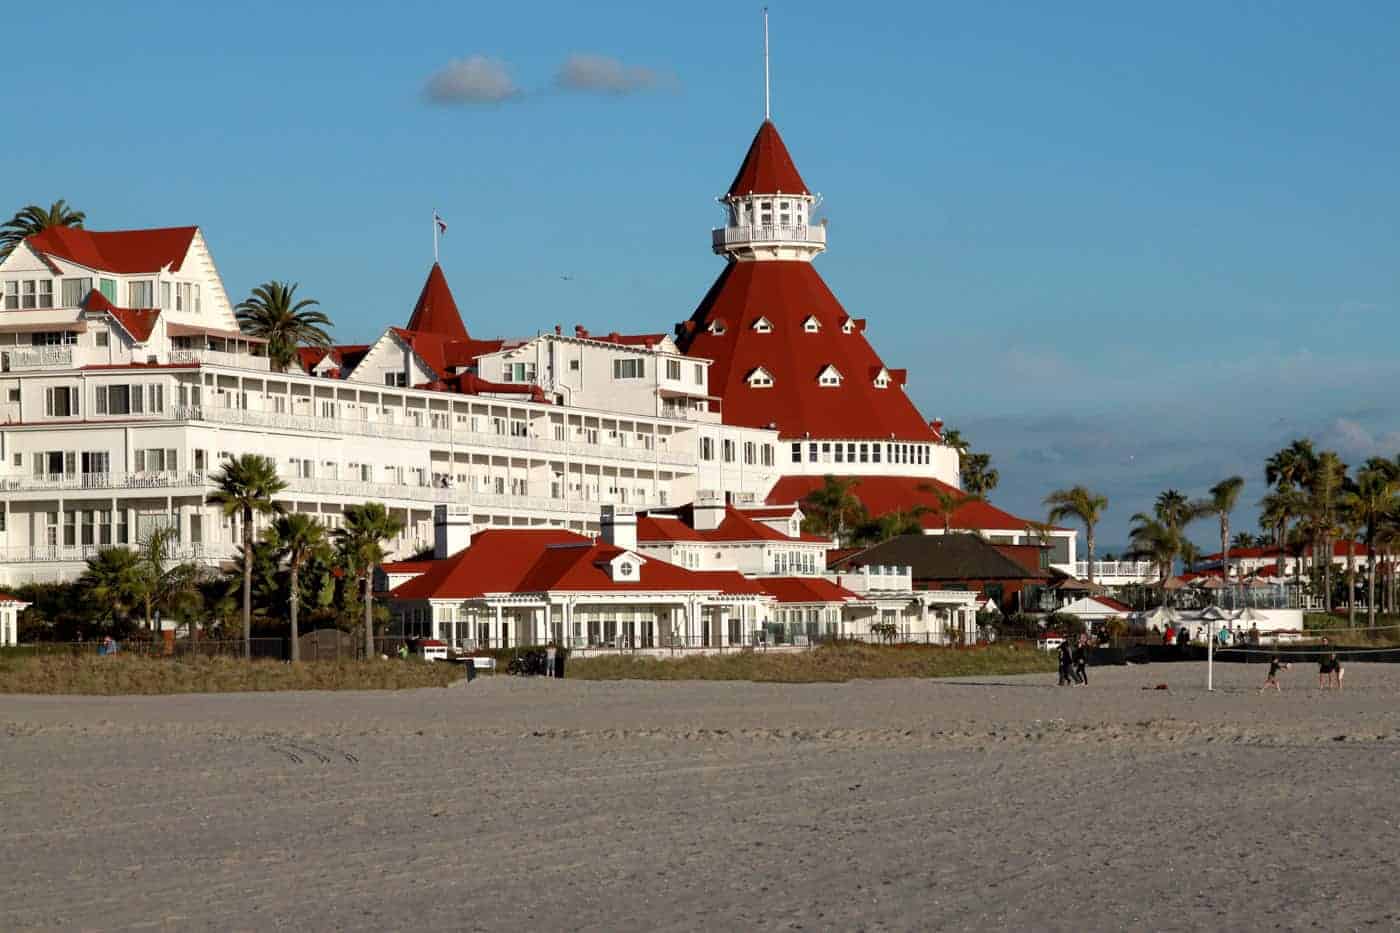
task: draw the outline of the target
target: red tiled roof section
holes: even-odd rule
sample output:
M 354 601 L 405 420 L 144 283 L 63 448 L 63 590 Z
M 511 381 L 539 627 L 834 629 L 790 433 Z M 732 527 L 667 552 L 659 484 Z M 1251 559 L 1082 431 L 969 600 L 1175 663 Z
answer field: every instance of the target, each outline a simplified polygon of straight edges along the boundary
M 198 228 L 189 226 L 143 230 L 101 232 L 69 227 L 50 227 L 28 238 L 26 242 L 37 252 L 60 258 L 95 270 L 124 274 L 156 272 L 168 266 L 172 271 L 179 271 Z
M 128 309 L 116 307 L 100 291 L 94 290 L 84 299 L 84 310 L 91 312 L 102 312 L 109 315 L 140 344 L 148 340 L 154 328 L 157 319 L 161 313 L 159 309 Z
M 809 431 L 814 438 L 864 438 L 932 442 L 937 437 L 904 391 L 896 386 L 877 389 L 870 374 L 884 365 L 862 332 L 841 333 L 840 322 L 848 316 L 811 263 L 800 261 L 729 262 L 692 316 L 693 328 L 681 328 L 680 347 L 687 354 L 713 360 L 709 375 L 710 390 L 723 399 L 722 418 L 728 424 L 759 428 L 774 424 L 784 439 L 802 437 Z M 771 387 L 750 386 L 745 376 L 760 366 L 774 378 Z M 817 375 L 830 364 L 844 376 L 838 386 L 820 386 Z M 801 323 L 811 315 L 822 325 L 816 333 L 805 333 Z M 752 326 L 762 316 L 772 323 L 772 333 L 758 333 Z M 710 322 L 721 318 L 728 322 L 722 333 L 711 333 Z
M 644 515 L 638 517 L 637 533 L 639 541 L 653 543 L 680 541 L 719 543 L 746 541 L 761 541 L 829 543 L 829 538 L 817 535 L 803 534 L 798 537 L 791 537 L 753 518 L 745 511 L 732 506 L 726 506 L 725 515 L 716 529 L 696 530 L 693 526 L 693 511 L 685 508 L 678 516 L 660 515 Z
M 405 330 L 436 335 L 443 338 L 466 340 L 469 336 L 444 274 L 439 264 L 434 262 Z
M 522 383 L 500 383 L 487 380 L 470 373 L 459 373 L 414 387 L 431 391 L 450 392 L 469 395 L 496 394 L 526 395 L 536 401 L 545 402 L 544 391 L 534 384 Z
M 779 603 L 787 604 L 798 603 L 837 603 L 860 598 L 855 593 L 828 580 L 818 577 L 762 577 L 755 580 L 766 592 L 775 597 Z
M 765 120 L 758 130 L 728 191 L 731 196 L 745 195 L 750 193 L 767 194 L 771 193 L 810 194 L 775 126 L 770 120 Z
M 926 484 L 934 489 L 953 490 L 950 486 L 933 479 L 890 476 L 843 477 L 858 480 L 852 491 L 865 505 L 871 515 L 876 516 L 897 510 L 908 510 L 920 504 L 929 510 L 920 517 L 924 528 L 943 529 L 943 520 L 935 493 L 918 488 Z M 975 500 L 956 508 L 951 518 L 951 528 L 958 530 L 995 530 L 1024 531 L 1030 522 L 1002 510 L 985 501 Z M 823 487 L 825 478 L 819 476 L 787 476 L 780 478 L 768 495 L 769 502 L 799 502 L 811 493 Z
M 489 593 L 563 591 L 660 591 L 757 593 L 754 587 L 737 574 L 693 572 L 658 559 L 646 560 L 635 580 L 613 581 L 608 563 L 625 551 L 613 545 L 595 544 L 577 533 L 555 529 L 485 530 L 474 535 L 470 546 L 394 589 L 391 594 L 398 599 L 453 599 L 479 597 Z

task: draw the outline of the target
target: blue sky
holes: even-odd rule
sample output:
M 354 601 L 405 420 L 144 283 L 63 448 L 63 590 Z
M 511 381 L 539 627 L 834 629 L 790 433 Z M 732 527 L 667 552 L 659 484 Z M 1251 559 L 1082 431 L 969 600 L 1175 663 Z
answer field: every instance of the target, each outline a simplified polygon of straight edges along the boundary
M 808 184 L 825 195 L 832 243 L 818 268 L 891 365 L 911 368 L 910 392 L 926 413 L 958 426 L 1002 468 L 998 503 L 1031 515 L 1048 488 L 1085 481 L 1113 500 L 1100 540 L 1121 545 L 1129 516 L 1168 485 L 1196 494 L 1231 471 L 1246 474 L 1257 500 L 1261 457 L 1299 434 L 1310 434 L 1350 459 L 1400 450 L 1396 308 L 1400 298 L 1400 131 L 1393 104 L 1400 77 L 1400 9 L 1392 3 L 889 3 L 879 6 L 818 2 L 772 3 L 774 116 Z M 762 115 L 758 4 L 442 4 L 146 3 L 141 6 L 21 4 L 6 13 L 7 47 L 55 49 L 41 75 L 9 56 L 11 129 L 0 152 L 0 204 L 68 198 L 99 228 L 199 223 L 235 297 L 267 278 L 295 279 L 335 317 L 342 340 L 364 339 L 406 316 L 431 260 L 431 209 L 449 220 L 442 261 L 473 334 L 494 337 L 580 322 L 593 329 L 658 330 L 688 316 L 720 267 L 707 248 L 716 205 Z

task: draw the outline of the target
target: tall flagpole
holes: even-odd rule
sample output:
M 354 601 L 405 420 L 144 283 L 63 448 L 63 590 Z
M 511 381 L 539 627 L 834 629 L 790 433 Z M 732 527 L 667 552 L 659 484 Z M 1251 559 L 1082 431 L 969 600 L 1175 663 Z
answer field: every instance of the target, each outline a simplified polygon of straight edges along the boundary
M 764 39 L 763 53 L 764 57 L 764 90 L 765 122 L 771 118 L 769 48 L 768 7 L 763 7 Z
M 439 258 L 438 233 L 438 212 L 434 209 L 432 218 L 433 238 L 433 245 L 434 261 L 437 265 Z

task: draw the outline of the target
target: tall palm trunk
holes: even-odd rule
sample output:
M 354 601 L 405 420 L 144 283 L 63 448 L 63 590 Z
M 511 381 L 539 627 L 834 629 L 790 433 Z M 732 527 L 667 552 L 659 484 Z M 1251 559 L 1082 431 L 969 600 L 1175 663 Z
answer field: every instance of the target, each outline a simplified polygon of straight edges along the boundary
M 1323 560 L 1323 586 L 1325 597 L 1325 609 L 1330 614 L 1333 608 L 1332 579 L 1332 571 L 1333 567 L 1332 554 L 1333 550 L 1331 532 L 1324 532 L 1322 536 Z
M 1278 553 L 1276 559 L 1276 577 L 1282 582 L 1285 578 L 1285 558 L 1286 536 L 1286 523 L 1280 522 L 1276 527 L 1276 544 L 1278 548 Z
M 1368 628 L 1373 636 L 1376 625 L 1375 587 L 1376 564 L 1374 546 L 1368 543 L 1367 563 L 1368 567 L 1368 605 L 1367 610 Z
M 296 663 L 300 661 L 298 631 L 299 587 L 299 562 L 293 561 L 290 566 L 290 633 L 291 637 L 290 656 L 292 662 Z
M 1347 555 L 1347 595 L 1348 617 L 1349 626 L 1354 628 L 1356 612 L 1355 601 L 1355 573 L 1354 540 L 1349 540 Z M 1368 603 L 1373 600 L 1368 599 Z
M 373 658 L 374 654 L 372 599 L 372 570 L 368 570 L 364 579 L 364 616 L 366 660 Z
M 1229 553 L 1230 531 L 1229 514 L 1222 512 L 1220 522 L 1222 565 L 1222 581 L 1229 584 L 1230 574 Z
M 1095 529 L 1094 524 L 1086 522 L 1087 570 L 1087 581 L 1092 588 L 1094 581 L 1095 535 Z
M 252 509 L 245 507 L 243 511 L 243 595 L 243 655 L 245 660 L 251 660 L 251 620 L 252 610 L 251 589 L 253 570 L 253 558 Z

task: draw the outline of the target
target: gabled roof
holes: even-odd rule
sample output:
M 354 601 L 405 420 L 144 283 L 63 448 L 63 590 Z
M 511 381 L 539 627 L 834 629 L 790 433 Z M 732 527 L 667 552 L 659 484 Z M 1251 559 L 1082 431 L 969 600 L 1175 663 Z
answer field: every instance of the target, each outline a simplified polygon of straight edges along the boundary
M 752 193 L 765 194 L 785 193 L 806 195 L 810 193 L 799 174 L 781 137 L 771 120 L 765 120 L 758 130 L 728 191 L 731 196 L 744 195 Z
M 448 339 L 467 340 L 469 336 L 444 274 L 439 264 L 435 262 L 432 267 L 405 329 L 421 333 L 432 334 Z
M 159 309 L 128 309 L 115 306 L 99 291 L 93 289 L 83 301 L 84 312 L 93 313 L 105 313 L 118 323 L 137 343 L 143 343 L 148 340 L 161 313 Z
M 782 437 L 861 438 L 931 442 L 937 438 L 905 392 L 875 389 L 872 380 L 852 377 L 885 366 L 862 332 L 842 334 L 839 323 L 848 316 L 810 262 L 798 261 L 728 262 L 686 326 L 678 328 L 680 349 L 687 354 L 711 359 L 709 386 L 722 400 L 723 423 L 760 428 L 775 425 Z M 830 364 L 846 376 L 838 386 L 821 386 L 815 376 Z M 773 387 L 750 386 L 745 377 L 760 366 L 773 376 Z M 766 316 L 779 335 L 797 335 L 777 341 L 753 330 L 753 323 Z M 801 322 L 812 315 L 822 324 L 817 333 L 802 333 Z M 710 324 L 719 318 L 729 323 L 722 333 L 711 332 Z
M 863 566 L 910 566 L 914 580 L 955 581 L 1016 580 L 1048 579 L 1048 574 L 1028 569 L 1002 554 L 996 547 L 974 534 L 923 535 L 915 534 L 897 536 L 853 554 L 840 557 L 829 566 L 834 570 L 845 570 Z
M 755 581 L 780 604 L 831 603 L 840 603 L 859 599 L 859 595 L 822 577 L 759 577 Z
M 167 267 L 178 272 L 198 230 L 195 226 L 123 231 L 94 231 L 78 228 L 55 226 L 27 238 L 26 242 L 35 252 L 60 258 L 96 270 L 120 274 L 153 273 Z
M 392 590 L 394 599 L 456 599 L 480 597 L 490 593 L 536 593 L 558 591 L 592 592 L 613 591 L 656 591 L 754 593 L 754 588 L 737 572 L 697 572 L 655 559 L 647 559 L 636 580 L 614 581 L 609 563 L 626 551 L 621 547 L 592 541 L 573 532 L 555 529 L 492 529 L 474 534 L 469 547 L 441 561 L 434 561 L 432 568 Z
M 767 541 L 798 543 L 829 543 L 829 538 L 817 535 L 804 534 L 799 537 L 791 537 L 756 519 L 754 513 L 731 506 L 725 507 L 725 515 L 716 528 L 705 530 L 694 529 L 693 508 L 687 507 L 671 514 L 663 513 L 650 513 L 638 516 L 637 535 L 639 543 L 697 542 L 710 543 L 747 543 Z

